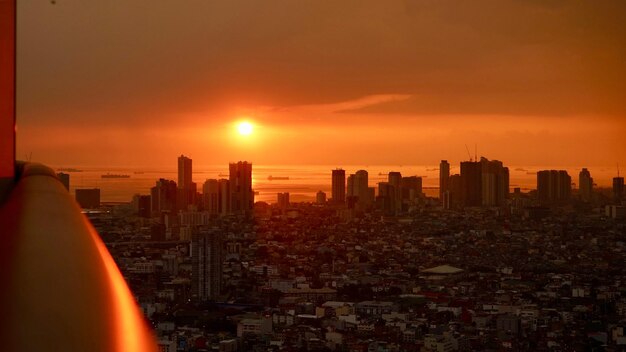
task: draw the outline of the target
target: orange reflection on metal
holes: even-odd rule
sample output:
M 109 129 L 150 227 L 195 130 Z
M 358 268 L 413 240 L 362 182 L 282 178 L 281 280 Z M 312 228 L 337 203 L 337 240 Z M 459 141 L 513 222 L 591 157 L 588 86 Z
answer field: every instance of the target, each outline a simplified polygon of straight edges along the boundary
M 111 296 L 112 316 L 108 318 L 113 319 L 113 325 L 115 330 L 115 351 L 157 351 L 157 347 L 154 342 L 154 338 L 151 334 L 146 325 L 139 310 L 136 305 L 132 294 L 112 257 L 94 229 L 89 226 L 91 234 L 97 247 L 98 251 L 106 269 L 111 291 Z

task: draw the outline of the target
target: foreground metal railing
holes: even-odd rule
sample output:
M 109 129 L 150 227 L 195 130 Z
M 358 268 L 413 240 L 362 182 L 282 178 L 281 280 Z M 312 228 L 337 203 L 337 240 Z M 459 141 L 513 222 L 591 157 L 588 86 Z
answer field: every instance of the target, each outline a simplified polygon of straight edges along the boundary
M 5 351 L 157 351 L 155 341 L 123 278 L 109 253 L 96 232 L 52 170 L 40 164 L 22 164 L 17 167 L 18 175 L 15 187 L 11 190 L 5 203 L 0 206 L 0 280 L 2 284 L 0 292 L 0 339 Z

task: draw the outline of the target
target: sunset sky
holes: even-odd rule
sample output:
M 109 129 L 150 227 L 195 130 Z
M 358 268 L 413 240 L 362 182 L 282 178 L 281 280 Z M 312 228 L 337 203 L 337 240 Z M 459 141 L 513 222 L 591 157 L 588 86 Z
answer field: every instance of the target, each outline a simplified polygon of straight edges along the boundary
M 613 166 L 618 162 L 626 167 L 626 1 L 574 1 L 530 0 L 456 1 L 436 0 L 414 1 L 238 1 L 187 0 L 183 1 L 114 0 L 98 1 L 71 0 L 18 2 L 18 159 L 28 158 L 51 165 L 175 165 L 175 158 L 182 153 L 205 165 L 248 159 L 258 164 L 437 164 L 440 159 L 467 160 L 466 143 L 472 151 L 477 143 L 479 154 L 514 165 Z M 236 123 L 248 119 L 255 127 L 248 137 L 237 133 Z

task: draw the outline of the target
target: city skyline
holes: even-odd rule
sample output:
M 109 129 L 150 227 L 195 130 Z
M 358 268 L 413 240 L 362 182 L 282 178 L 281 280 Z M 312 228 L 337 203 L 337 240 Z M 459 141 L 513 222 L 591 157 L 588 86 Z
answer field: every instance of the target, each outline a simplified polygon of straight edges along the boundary
M 325 4 L 306 2 L 302 5 L 237 1 L 225 3 L 193 1 L 182 4 L 151 4 L 148 8 L 137 2 L 86 3 L 69 0 L 37 3 L 21 2 L 18 7 L 18 107 L 17 158 L 53 165 L 164 165 L 181 148 L 213 165 L 244 159 L 260 164 L 429 164 L 441 157 L 459 161 L 465 157 L 465 145 L 477 145 L 481 154 L 516 165 L 545 165 L 587 167 L 611 167 L 617 163 L 626 165 L 626 127 L 622 101 L 626 73 L 622 64 L 626 50 L 620 33 L 624 33 L 624 2 L 607 2 L 595 4 L 504 1 L 496 4 L 485 1 L 462 5 L 449 2 L 401 1 L 382 4 L 368 1 Z M 255 128 L 246 136 L 237 133 L 237 122 L 247 119 Z

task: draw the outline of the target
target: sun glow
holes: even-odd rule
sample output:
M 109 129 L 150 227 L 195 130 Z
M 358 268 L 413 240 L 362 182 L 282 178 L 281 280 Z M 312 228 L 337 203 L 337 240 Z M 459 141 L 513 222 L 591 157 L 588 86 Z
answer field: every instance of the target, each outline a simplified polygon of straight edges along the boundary
M 237 130 L 240 135 L 244 136 L 248 136 L 252 134 L 253 132 L 254 127 L 252 123 L 248 121 L 242 121 L 237 124 Z

